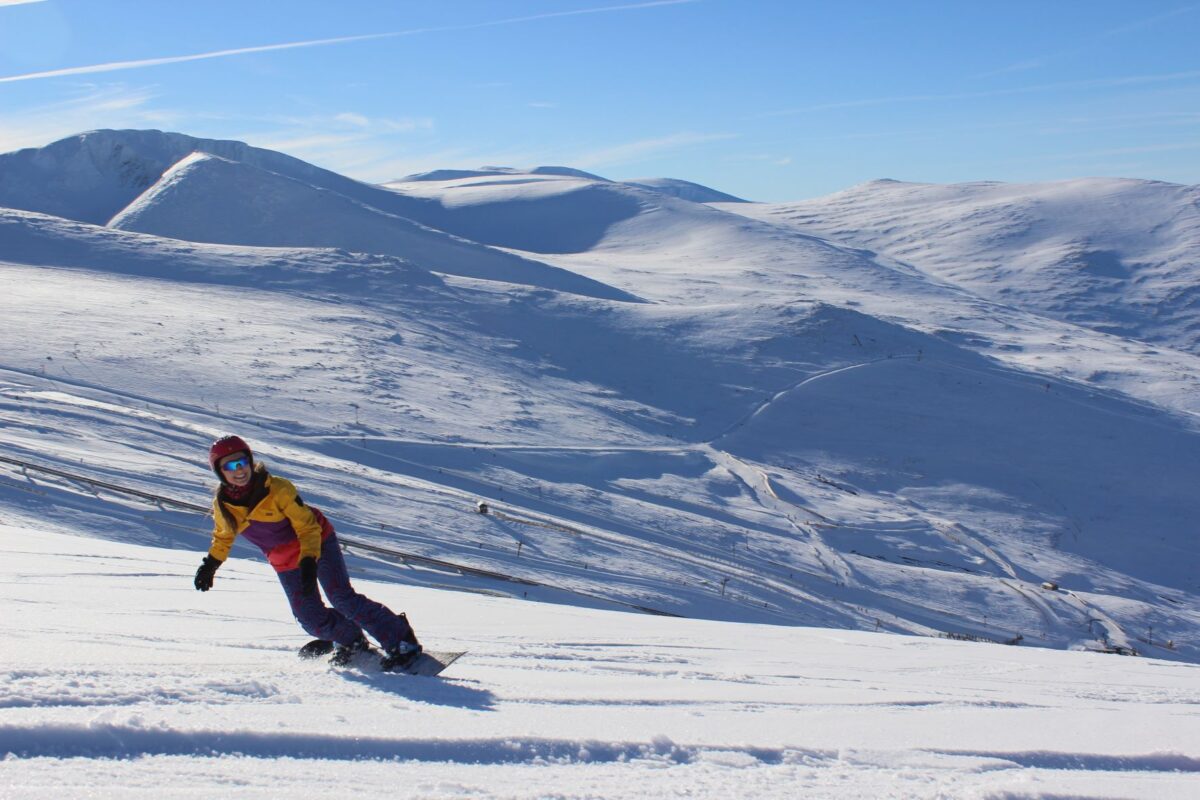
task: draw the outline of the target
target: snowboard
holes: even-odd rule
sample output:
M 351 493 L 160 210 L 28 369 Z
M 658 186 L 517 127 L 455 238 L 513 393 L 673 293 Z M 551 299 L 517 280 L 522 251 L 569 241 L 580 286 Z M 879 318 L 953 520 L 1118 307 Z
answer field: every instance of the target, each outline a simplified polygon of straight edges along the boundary
M 318 639 L 314 639 L 298 649 L 298 656 L 302 659 L 310 660 L 331 654 L 335 648 L 334 642 L 328 640 Z
M 424 651 L 403 669 L 383 670 L 378 663 L 383 656 L 375 647 L 355 654 L 350 665 L 360 668 L 374 668 L 380 671 L 387 671 L 410 675 L 430 677 L 438 675 L 454 662 L 464 655 L 465 651 L 456 652 Z M 314 659 L 331 654 L 335 648 L 334 642 L 317 639 L 308 643 L 299 649 L 298 654 L 302 659 Z
M 402 670 L 393 670 L 404 674 L 429 677 L 437 676 L 466 653 L 466 651 L 454 652 L 423 651 L 415 660 Z

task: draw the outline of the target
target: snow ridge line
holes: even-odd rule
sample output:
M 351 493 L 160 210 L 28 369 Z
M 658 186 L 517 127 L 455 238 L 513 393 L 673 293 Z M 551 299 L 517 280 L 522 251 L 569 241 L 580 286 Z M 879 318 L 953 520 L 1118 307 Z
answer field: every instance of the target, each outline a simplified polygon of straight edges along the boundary
M 462 574 L 531 586 L 542 587 L 608 602 L 645 613 L 662 616 L 678 617 L 682 615 L 667 611 L 529 579 L 416 554 L 367 542 L 339 534 L 339 540 L 347 547 L 364 551 L 409 563 L 418 564 L 452 570 Z M 211 516 L 211 508 L 192 503 L 138 490 L 1 455 L 0 462 L 19 467 L 23 470 L 31 470 L 142 499 L 156 504 L 169 505 L 182 509 Z M 363 525 L 352 520 L 347 520 L 351 524 Z
M 0 752 L 23 758 L 102 758 L 131 759 L 148 756 L 184 756 L 217 757 L 229 754 L 267 759 L 284 758 L 337 761 L 411 761 L 492 765 L 549 763 L 566 764 L 615 763 L 642 760 L 658 762 L 666 766 L 691 764 L 710 753 L 735 754 L 766 764 L 779 764 L 803 758 L 836 759 L 837 753 L 764 747 L 733 748 L 679 745 L 663 735 L 646 742 L 504 737 L 493 739 L 415 739 L 242 731 L 194 730 L 106 723 L 58 723 L 32 726 L 12 725 L 0 726 Z

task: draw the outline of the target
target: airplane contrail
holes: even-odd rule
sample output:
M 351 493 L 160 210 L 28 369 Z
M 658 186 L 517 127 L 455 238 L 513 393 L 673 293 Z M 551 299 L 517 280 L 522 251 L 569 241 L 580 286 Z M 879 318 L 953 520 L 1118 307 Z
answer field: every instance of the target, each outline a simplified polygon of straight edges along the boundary
M 265 45 L 186 55 L 104 63 L 0 77 L 0 83 L 4 83 L 141 68 L 247 54 L 308 47 L 323 46 L 438 32 L 456 31 L 506 25 L 559 17 L 643 9 L 653 7 L 694 3 L 701 0 L 654 0 L 647 2 L 547 13 L 459 25 L 433 27 Z M 0 6 L 7 1 L 0 0 Z

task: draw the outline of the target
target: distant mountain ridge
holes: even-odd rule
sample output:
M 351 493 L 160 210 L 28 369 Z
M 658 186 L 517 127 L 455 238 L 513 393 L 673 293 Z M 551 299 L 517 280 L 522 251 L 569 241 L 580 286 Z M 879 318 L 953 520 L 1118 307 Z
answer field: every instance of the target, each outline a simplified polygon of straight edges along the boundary
M 181 159 L 195 152 L 206 153 L 327 188 L 352 192 L 357 182 L 287 155 L 234 141 L 202 139 L 181 134 L 147 130 L 100 130 L 62 139 L 44 147 L 0 154 L 0 206 L 49 214 L 98 225 L 106 224 Z
M 463 276 L 519 283 L 609 299 L 634 300 L 633 296 L 593 280 L 552 266 L 425 227 L 409 219 L 384 212 L 339 193 L 243 163 L 197 152 L 172 165 L 158 182 L 112 219 L 110 227 L 184 240 L 222 244 L 281 247 L 334 247 L 346 250 L 398 256 L 430 270 Z
M 567 167 L 551 166 L 539 166 L 525 171 L 509 167 L 498 167 L 484 166 L 475 170 L 453 169 L 442 169 L 413 174 L 399 179 L 392 183 L 399 183 L 429 181 L 438 182 L 480 177 L 529 174 L 534 175 L 552 175 L 582 178 L 592 180 L 608 182 L 607 178 L 580 170 Z
M 592 246 L 613 223 L 639 214 L 643 204 L 623 190 L 624 185 L 584 171 L 560 166 L 544 166 L 525 171 L 504 167 L 483 167 L 477 170 L 438 170 L 408 177 L 387 186 L 488 177 L 518 179 L 522 176 L 573 181 L 563 185 L 565 197 L 547 203 L 534 199 L 502 209 L 490 208 L 483 213 L 412 193 L 360 182 L 284 154 L 234 141 L 214 140 L 152 130 L 101 130 L 78 134 L 40 148 L 0 154 L 0 206 L 43 213 L 98 225 L 145 215 L 144 209 L 122 213 L 175 165 L 194 153 L 203 153 L 339 194 L 379 211 L 478 242 L 539 252 L 577 252 Z M 725 198 L 731 197 L 687 182 L 664 180 L 659 188 L 644 182 L 640 187 L 678 198 L 687 193 L 679 187 L 686 183 L 691 194 Z M 225 241 L 211 233 L 203 241 Z
M 585 253 L 605 241 L 616 228 L 632 224 L 670 236 L 682 218 L 685 239 L 713 207 L 857 249 L 867 260 L 877 255 L 989 300 L 1111 334 L 1196 354 L 1200 348 L 1200 188 L 1137 180 L 1094 179 L 1023 185 L 983 182 L 945 186 L 877 180 L 816 200 L 777 204 L 751 203 L 688 181 L 660 178 L 621 182 L 565 166 L 431 171 L 382 186 L 360 182 L 280 153 L 237 142 L 203 139 L 176 133 L 110 130 L 84 133 L 38 148 L 0 155 L 0 206 L 188 240 L 257 246 L 354 248 L 408 258 L 429 270 L 522 283 L 616 299 L 632 297 L 618 289 L 535 260 L 544 255 Z M 653 211 L 652 225 L 637 223 Z M 209 160 L 187 162 L 197 153 Z M 497 247 L 531 255 L 498 252 Z
M 288 247 L 331 247 L 403 257 L 427 269 L 468 277 L 515 282 L 609 299 L 636 300 L 632 295 L 588 278 L 515 254 L 507 253 L 422 224 L 420 220 L 438 218 L 438 204 L 353 180 L 286 155 L 236 142 L 216 141 L 154 131 L 97 131 L 62 140 L 39 150 L 26 150 L 0 156 L 0 206 L 189 241 L 237 245 Z
M 699 184 L 684 180 L 664 178 L 640 178 L 623 182 L 626 184 L 655 191 L 688 201 L 700 203 L 744 203 L 749 201 Z
M 725 206 L 729 210 L 893 258 L 985 298 L 1108 333 L 1200 354 L 1200 188 L 1145 180 L 1090 178 L 1037 184 L 982 182 L 945 185 L 874 181 L 824 197 L 791 203 Z

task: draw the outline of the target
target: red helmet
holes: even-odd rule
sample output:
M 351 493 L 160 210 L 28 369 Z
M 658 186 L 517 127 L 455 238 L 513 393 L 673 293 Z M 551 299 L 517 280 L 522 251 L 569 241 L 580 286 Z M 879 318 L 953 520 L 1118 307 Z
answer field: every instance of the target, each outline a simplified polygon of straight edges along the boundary
M 219 464 L 222 459 L 230 455 L 241 452 L 245 452 L 253 464 L 253 454 L 250 448 L 243 439 L 234 435 L 226 435 L 217 439 L 210 447 L 209 456 L 210 465 L 216 475 L 223 480 L 220 469 Z

